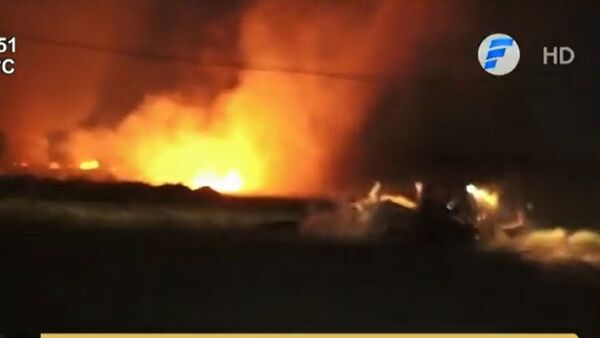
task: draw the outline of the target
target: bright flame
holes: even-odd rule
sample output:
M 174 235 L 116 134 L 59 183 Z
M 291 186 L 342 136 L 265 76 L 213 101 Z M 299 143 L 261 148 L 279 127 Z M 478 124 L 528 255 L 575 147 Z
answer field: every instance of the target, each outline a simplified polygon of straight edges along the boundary
M 48 168 L 51 170 L 57 170 L 61 169 L 61 165 L 59 163 L 55 162 L 51 162 L 50 164 L 49 162 Z
M 100 167 L 100 163 L 96 160 L 85 160 L 87 161 L 82 161 L 79 166 L 80 169 L 85 171 L 90 170 L 95 170 L 99 168 Z
M 256 144 L 256 134 L 252 132 L 252 126 L 241 124 L 228 114 L 217 121 L 208 121 L 198 118 L 209 114 L 199 107 L 183 104 L 172 98 L 157 97 L 150 98 L 133 113 L 120 123 L 116 130 L 112 131 L 103 130 L 79 131 L 72 135 L 72 144 L 76 146 L 73 157 L 86 158 L 95 157 L 102 163 L 109 163 L 114 168 L 113 173 L 118 177 L 143 181 L 154 185 L 167 184 L 183 184 L 194 189 L 207 186 L 221 192 L 255 192 L 263 186 L 266 174 L 265 161 L 261 161 Z M 87 166 L 96 166 L 100 163 L 90 162 Z
M 216 191 L 223 192 L 239 192 L 243 187 L 243 182 L 238 172 L 232 170 L 223 176 L 218 176 L 211 172 L 202 172 L 197 175 L 188 185 L 193 189 L 197 189 L 203 187 L 209 187 Z
M 496 210 L 498 207 L 498 193 L 490 190 L 478 187 L 474 184 L 470 184 L 466 186 L 466 190 L 475 200 L 478 205 L 484 208 L 491 210 Z

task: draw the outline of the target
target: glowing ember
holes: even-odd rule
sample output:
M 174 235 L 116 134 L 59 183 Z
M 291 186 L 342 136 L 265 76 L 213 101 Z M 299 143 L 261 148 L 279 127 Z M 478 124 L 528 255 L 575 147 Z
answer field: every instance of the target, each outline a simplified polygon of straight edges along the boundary
M 233 170 L 228 172 L 226 175 L 220 176 L 210 172 L 203 172 L 197 175 L 188 185 L 193 189 L 197 189 L 203 187 L 209 187 L 216 191 L 223 192 L 238 192 L 242 189 L 243 185 L 243 181 L 238 172 Z
M 49 162 L 48 168 L 51 170 L 57 170 L 61 169 L 61 167 L 59 163 L 55 162 L 51 162 L 50 164 Z
M 79 167 L 80 169 L 85 171 L 90 170 L 95 170 L 99 168 L 100 167 L 100 163 L 96 160 L 88 160 L 80 163 Z
M 498 194 L 497 192 L 478 187 L 474 184 L 470 184 L 466 186 L 466 190 L 475 200 L 478 205 L 482 207 L 490 210 L 494 210 L 498 208 Z

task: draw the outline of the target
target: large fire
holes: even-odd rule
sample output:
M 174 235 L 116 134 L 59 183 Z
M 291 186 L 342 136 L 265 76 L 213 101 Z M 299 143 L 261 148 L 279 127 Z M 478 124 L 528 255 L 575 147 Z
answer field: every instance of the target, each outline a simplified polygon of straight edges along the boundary
M 401 46 L 410 47 L 411 34 L 392 49 L 381 40 L 398 21 L 392 19 L 407 16 L 402 7 L 392 1 L 365 7 L 358 5 L 337 6 L 326 11 L 315 8 L 314 3 L 258 2 L 244 17 L 241 23 L 240 47 L 246 62 L 276 69 L 289 68 L 293 71 L 264 72 L 251 70 L 240 71 L 238 86 L 222 93 L 209 104 L 199 104 L 184 99 L 174 92 L 151 95 L 115 127 L 78 129 L 70 134 L 64 150 L 83 169 L 98 169 L 100 164 L 118 178 L 143 181 L 153 184 L 180 183 L 192 188 L 208 186 L 220 192 L 236 193 L 300 195 L 321 194 L 331 180 L 333 163 L 364 120 L 378 90 L 378 85 L 333 77 L 294 72 L 295 68 L 309 71 L 322 69 L 363 73 L 375 73 L 397 68 L 406 59 L 405 52 L 399 53 Z M 418 16 L 413 14 L 407 24 Z
M 33 62 L 23 62 L 17 93 L 27 93 L 27 97 L 19 97 L 14 116 L 0 132 L 0 152 L 5 144 L 10 144 L 9 160 L 17 170 L 34 172 L 39 168 L 61 177 L 70 175 L 140 181 L 152 184 L 183 184 L 193 189 L 205 186 L 224 192 L 242 194 L 293 195 L 328 194 L 336 186 L 340 164 L 371 111 L 375 108 L 390 79 L 408 81 L 417 43 L 434 32 L 448 14 L 436 4 L 409 5 L 395 0 L 374 2 L 254 1 L 233 14 L 236 23 L 230 26 L 229 14 L 218 20 L 198 21 L 196 33 L 188 27 L 173 27 L 173 36 L 199 44 L 190 48 L 165 51 L 157 44 L 157 50 L 146 53 L 142 38 L 132 33 L 121 41 L 128 51 L 117 58 L 113 53 L 102 53 L 104 45 L 85 35 L 74 38 L 74 44 L 91 45 L 80 57 L 77 70 L 69 64 L 67 87 L 55 87 L 55 73 L 40 73 L 40 69 L 63 71 L 64 56 L 70 46 L 49 45 L 55 65 L 42 67 Z M 147 54 L 165 55 L 164 59 L 143 58 Z M 223 33 L 226 23 L 236 34 Z M 31 90 L 30 85 L 39 83 L 40 90 Z M 87 57 L 98 62 L 93 68 Z M 118 29 L 119 36 L 129 34 Z M 176 62 L 184 58 L 193 62 Z M 4 137 L 4 129 L 12 131 Z
M 83 158 L 93 157 L 98 160 L 81 162 L 80 169 L 97 169 L 100 163 L 112 163 L 114 175 L 143 181 L 153 184 L 180 183 L 193 188 L 208 186 L 223 192 L 256 192 L 262 186 L 265 179 L 265 169 L 254 138 L 249 134 L 249 130 L 237 128 L 240 124 L 231 122 L 226 118 L 219 121 L 202 120 L 198 118 L 207 114 L 199 108 L 183 104 L 167 97 L 148 98 L 146 103 L 122 122 L 116 130 L 87 130 L 74 133 L 70 144 L 75 146 L 74 155 Z

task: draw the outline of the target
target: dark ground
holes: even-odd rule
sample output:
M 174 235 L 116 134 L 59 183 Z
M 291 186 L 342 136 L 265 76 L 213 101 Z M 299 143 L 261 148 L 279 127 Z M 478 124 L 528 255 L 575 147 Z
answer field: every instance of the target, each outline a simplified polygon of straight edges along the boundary
M 264 220 L 251 227 L 184 227 L 168 224 L 122 227 L 93 222 L 96 218 L 77 223 L 70 218 L 52 218 L 52 222 L 4 209 L 0 215 L 0 296 L 1 302 L 0 325 L 5 332 L 66 331 L 90 332 L 155 331 L 186 332 L 209 331 L 240 332 L 299 331 L 358 332 L 538 332 L 576 332 L 585 337 L 600 336 L 600 272 L 585 266 L 540 266 L 503 253 L 483 253 L 474 249 L 408 245 L 380 241 L 346 242 L 309 238 L 296 234 L 289 222 Z M 226 207 L 233 209 L 256 202 L 229 202 Z M 286 207 L 302 209 L 302 203 L 286 201 Z M 267 208 L 267 203 L 251 207 L 257 210 Z M 72 196 L 59 203 L 73 203 Z

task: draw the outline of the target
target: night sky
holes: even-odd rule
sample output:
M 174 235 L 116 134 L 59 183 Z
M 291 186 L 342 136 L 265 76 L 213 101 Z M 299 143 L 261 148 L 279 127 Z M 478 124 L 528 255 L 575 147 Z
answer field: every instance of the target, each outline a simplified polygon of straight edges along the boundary
M 524 163 L 559 166 L 567 160 L 596 165 L 600 154 L 600 135 L 597 131 L 600 121 L 594 66 L 598 53 L 598 46 L 594 43 L 600 6 L 597 2 L 587 1 L 572 2 L 564 1 L 486 1 L 482 2 L 460 2 L 464 11 L 460 20 L 451 20 L 444 35 L 429 41 L 420 49 L 414 76 L 409 84 L 402 82 L 389 89 L 366 131 L 368 145 L 366 149 L 372 158 L 368 163 L 378 162 L 385 144 L 397 144 L 402 145 L 390 151 L 386 168 L 394 164 L 393 159 L 401 159 L 395 167 L 399 171 L 406 163 L 455 164 L 454 166 L 478 166 L 474 162 L 507 167 Z M 518 42 L 521 53 L 520 63 L 514 72 L 502 77 L 495 77 L 483 72 L 476 60 L 476 48 L 484 37 L 496 31 L 510 35 Z M 542 62 L 542 46 L 570 46 L 576 53 L 576 60 L 568 66 L 544 66 Z

